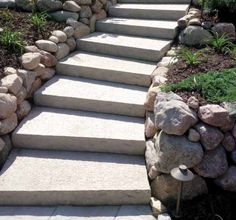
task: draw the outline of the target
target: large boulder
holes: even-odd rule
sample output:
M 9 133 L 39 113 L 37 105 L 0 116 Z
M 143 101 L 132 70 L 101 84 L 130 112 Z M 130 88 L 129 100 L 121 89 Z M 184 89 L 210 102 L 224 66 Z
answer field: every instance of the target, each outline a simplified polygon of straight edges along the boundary
M 34 1 L 35 0 L 15 0 L 16 5 L 17 7 L 26 11 L 27 11 L 31 12 L 34 6 L 35 6 Z
M 197 142 L 195 143 L 190 141 L 184 136 L 167 135 L 162 131 L 161 131 L 158 136 L 156 141 L 155 144 L 156 149 L 158 158 L 157 157 L 158 162 L 156 163 L 156 167 L 158 171 L 165 173 L 170 173 L 170 172 L 173 168 L 177 167 L 181 164 L 182 164 L 186 165 L 189 169 L 195 166 L 200 163 L 203 157 L 203 152 L 201 144 Z
M 52 18 L 58 22 L 65 22 L 67 19 L 72 18 L 75 20 L 78 20 L 79 16 L 79 14 L 74 12 L 64 11 L 63 10 L 61 11 L 51 12 L 50 15 Z
M 189 26 L 181 32 L 179 38 L 180 42 L 185 45 L 190 46 L 197 46 L 206 44 L 207 41 L 212 38 L 212 36 L 209 31 L 199 26 Z
M 62 9 L 62 1 L 56 0 L 38 0 L 37 2 L 37 6 L 39 9 L 39 10 L 43 12 L 48 11 L 56 11 Z
M 7 88 L 9 92 L 15 95 L 19 92 L 22 86 L 23 81 L 22 80 L 17 74 L 11 74 L 9 75 L 8 75 L 1 79 L 1 81 L 0 85 Z
M 26 89 L 27 93 L 28 92 L 31 90 L 32 85 L 35 80 L 37 75 L 36 72 L 32 71 L 28 71 L 23 69 L 19 69 L 18 72 L 19 76 L 23 79 L 23 85 Z
M 195 127 L 198 132 L 199 132 L 200 136 L 200 140 L 202 144 L 206 150 L 210 150 L 214 149 L 219 146 L 224 137 L 223 133 L 217 128 L 209 126 L 209 125 L 202 123 L 198 123 Z
M 197 123 L 198 119 L 198 118 L 195 112 L 190 109 L 183 101 L 175 100 L 172 100 L 168 101 L 158 101 L 155 105 L 154 109 L 155 117 L 155 123 L 158 128 L 162 129 L 165 133 L 169 134 L 178 135 L 182 135 L 191 127 Z
M 47 40 L 39 40 L 35 42 L 36 46 L 41 50 L 43 50 L 49 52 L 57 52 L 57 44 L 54 43 L 54 42 Z
M 232 41 L 235 41 L 236 39 L 236 32 L 235 27 L 233 23 L 218 23 L 216 24 L 215 24 L 213 28 L 212 29 L 212 30 L 220 35 L 225 34 L 226 34 L 228 38 Z
M 10 116 L 5 119 L 1 121 L 0 122 L 0 135 L 4 135 L 9 133 L 15 129 L 17 125 L 18 122 L 16 113 L 12 113 Z
M 0 119 L 5 119 L 10 116 L 10 115 L 16 111 L 17 107 L 17 100 L 15 96 L 9 94 L 1 93 L 0 94 Z
M 221 146 L 213 150 L 207 151 L 205 153 L 203 159 L 194 169 L 197 174 L 203 177 L 210 178 L 216 178 L 222 175 L 227 171 L 228 167 L 228 165 L 226 153 L 223 147 Z
M 200 107 L 198 113 L 199 118 L 204 122 L 212 126 L 217 127 L 228 127 L 230 123 L 230 119 L 229 114 L 227 110 L 218 105 L 213 104 L 209 104 Z
M 179 182 L 172 177 L 173 176 L 166 174 L 162 174 L 164 175 L 157 176 L 156 178 L 151 184 L 152 193 L 154 197 L 160 200 L 165 204 L 166 204 L 170 202 L 176 202 L 176 200 L 178 196 Z M 208 193 L 208 191 L 206 183 L 203 178 L 199 177 L 200 176 L 195 176 L 195 177 L 192 181 L 184 183 L 183 187 L 182 198 L 184 200 L 190 200 L 195 197 L 203 194 Z
M 223 189 L 229 191 L 236 192 L 236 166 L 231 166 L 225 174 L 219 177 L 215 180 L 215 183 Z

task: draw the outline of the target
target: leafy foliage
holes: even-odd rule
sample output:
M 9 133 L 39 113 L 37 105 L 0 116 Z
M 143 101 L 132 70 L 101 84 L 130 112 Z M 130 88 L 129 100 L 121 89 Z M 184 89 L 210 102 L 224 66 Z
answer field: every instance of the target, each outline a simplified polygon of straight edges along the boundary
M 207 55 L 203 53 L 205 52 L 203 50 L 199 50 L 195 52 L 189 49 L 185 48 L 182 48 L 177 51 L 176 57 L 181 59 L 186 62 L 187 65 L 191 66 L 200 64 L 205 61 L 207 60 Z
M 219 72 L 210 72 L 203 74 L 197 74 L 193 75 L 186 79 L 178 83 L 164 85 L 161 89 L 166 92 L 171 91 L 197 91 L 201 93 L 204 98 L 208 101 L 212 102 L 217 103 L 225 101 L 235 101 L 236 99 L 236 69 L 229 69 Z
M 226 33 L 220 35 L 217 33 L 215 33 L 213 38 L 212 39 L 208 41 L 208 44 L 214 48 L 216 52 L 226 54 L 226 53 L 230 53 L 235 47 L 235 46 L 230 40 L 230 39 Z
M 31 16 L 31 21 L 35 28 L 36 27 L 39 30 L 37 31 L 41 31 L 42 32 L 47 22 L 47 18 L 48 16 L 47 14 L 43 12 L 44 13 L 36 13 Z
M 228 8 L 232 10 L 236 10 L 236 0 L 199 0 L 199 3 L 207 8 L 212 9 L 210 10 L 224 8 Z
M 24 50 L 24 43 L 22 33 L 18 31 L 13 31 L 8 28 L 5 28 L 3 32 L 2 32 L 0 36 L 0 40 L 1 44 L 5 46 L 10 50 L 13 52 L 19 53 L 22 54 Z

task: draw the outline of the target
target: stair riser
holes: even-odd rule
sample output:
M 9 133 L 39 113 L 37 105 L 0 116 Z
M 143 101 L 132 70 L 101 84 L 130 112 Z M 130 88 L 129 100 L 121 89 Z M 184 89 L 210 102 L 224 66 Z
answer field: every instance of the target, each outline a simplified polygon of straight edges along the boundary
M 12 139 L 14 146 L 20 148 L 35 149 L 58 150 L 75 151 L 94 152 L 117 153 L 121 154 L 138 155 L 143 155 L 145 150 L 145 141 L 125 140 L 109 139 L 84 137 L 52 136 L 28 135 L 18 134 L 14 133 Z
M 168 39 L 172 39 L 174 38 L 176 34 L 176 30 L 167 29 L 159 28 L 146 27 L 136 26 L 127 25 L 117 24 L 106 23 L 100 22 L 98 21 L 96 24 L 96 30 L 103 32 L 120 34 L 124 34 L 137 36 L 148 37 L 159 38 Z
M 118 3 L 132 3 L 139 4 L 137 3 L 144 4 L 150 4 L 148 3 L 153 4 L 189 4 L 190 2 L 190 0 L 118 0 Z
M 110 7 L 109 10 L 109 16 L 114 17 L 134 18 L 139 19 L 150 19 L 171 20 L 175 21 L 184 16 L 187 13 L 184 11 L 179 11 L 169 10 L 171 11 L 165 10 L 167 11 L 162 10 L 158 11 L 159 10 L 143 9 L 130 9 L 120 8 Z
M 138 59 L 149 61 L 159 61 L 164 54 L 164 53 L 168 51 L 170 47 L 170 44 L 163 48 L 162 51 L 143 49 L 126 47 L 122 46 L 111 45 L 84 41 L 82 39 L 78 39 L 77 42 L 77 49 L 86 51 L 91 52 L 95 52 L 99 53 L 112 55 L 129 58 Z
M 138 105 L 123 103 L 119 103 L 107 102 L 99 100 L 80 99 L 78 98 L 68 98 L 56 96 L 49 96 L 36 93 L 34 97 L 34 100 L 36 104 L 40 106 L 53 107 L 65 109 L 71 109 L 89 111 L 103 113 L 107 113 L 114 114 L 131 116 L 144 117 L 145 110 L 143 105 Z
M 88 67 L 78 66 L 69 65 L 61 63 L 58 62 L 56 68 L 57 73 L 63 75 L 71 76 L 82 77 L 93 79 L 102 80 L 113 82 L 117 82 L 127 84 L 145 86 L 149 86 L 151 82 L 150 76 L 146 75 L 142 75 L 140 74 L 127 72 L 117 71 L 106 69 L 101 69 Z
M 30 192 L 19 191 L 13 192 L 0 192 L 0 205 L 38 205 L 42 206 L 51 205 L 123 205 L 130 204 L 128 205 L 137 204 L 148 204 L 150 199 L 151 195 L 149 190 L 123 191 L 107 191 L 51 191 L 43 192 L 45 191 L 35 192 L 34 191 Z

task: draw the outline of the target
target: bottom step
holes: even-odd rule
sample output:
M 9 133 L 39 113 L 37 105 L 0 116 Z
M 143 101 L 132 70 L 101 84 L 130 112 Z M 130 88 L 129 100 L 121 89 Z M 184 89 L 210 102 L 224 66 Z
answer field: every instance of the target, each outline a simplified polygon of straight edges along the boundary
M 140 156 L 133 156 L 99 153 L 91 153 L 60 151 L 45 151 L 37 150 L 15 149 L 11 154 L 0 174 L 0 205 L 113 205 L 148 204 L 150 199 L 150 187 L 148 182 L 144 158 Z
M 156 219 L 152 216 L 150 207 L 148 206 L 111 206 L 79 207 L 64 206 L 52 207 L 0 207 L 0 220 L 73 220 L 132 220 L 154 220 Z

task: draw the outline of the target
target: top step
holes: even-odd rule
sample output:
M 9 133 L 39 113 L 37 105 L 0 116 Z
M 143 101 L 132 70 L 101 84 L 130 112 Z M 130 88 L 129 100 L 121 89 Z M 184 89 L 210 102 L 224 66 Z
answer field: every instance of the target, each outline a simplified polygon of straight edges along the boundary
M 122 3 L 135 3 L 139 4 L 137 3 L 144 4 L 190 4 L 191 0 L 120 0 L 117 2 Z
M 114 17 L 132 18 L 141 19 L 151 19 L 172 20 L 177 20 L 185 15 L 189 6 L 190 5 L 184 4 L 117 4 L 115 5 L 110 7 L 109 10 L 109 16 Z

